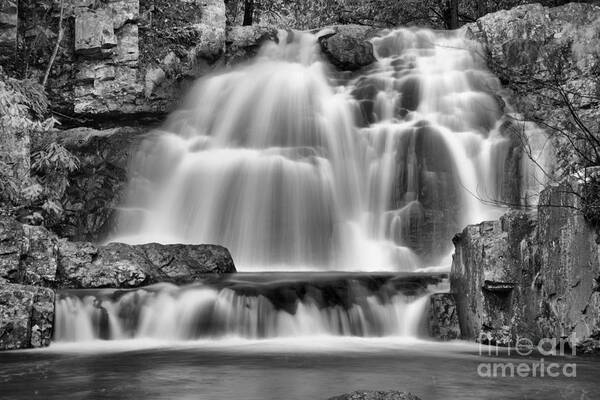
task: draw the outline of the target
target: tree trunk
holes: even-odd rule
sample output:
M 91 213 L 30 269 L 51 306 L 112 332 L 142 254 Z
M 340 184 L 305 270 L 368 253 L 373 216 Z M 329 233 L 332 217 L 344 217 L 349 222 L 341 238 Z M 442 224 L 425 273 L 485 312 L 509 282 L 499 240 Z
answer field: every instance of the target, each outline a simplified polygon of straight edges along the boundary
M 458 12 L 459 4 L 459 0 L 450 0 L 449 3 L 449 29 L 456 29 L 459 27 Z
M 253 21 L 254 7 L 254 0 L 245 0 L 244 3 L 244 13 L 243 24 L 244 26 L 251 25 L 252 25 Z

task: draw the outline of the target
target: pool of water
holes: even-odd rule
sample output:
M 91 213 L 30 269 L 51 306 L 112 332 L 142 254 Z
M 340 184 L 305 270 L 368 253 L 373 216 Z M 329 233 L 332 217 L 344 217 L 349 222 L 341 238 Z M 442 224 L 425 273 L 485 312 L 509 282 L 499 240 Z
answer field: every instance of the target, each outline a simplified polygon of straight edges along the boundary
M 539 354 L 521 358 L 504 350 L 497 355 L 488 356 L 488 348 L 479 349 L 477 345 L 462 342 L 442 343 L 390 338 L 375 339 L 313 337 L 254 341 L 233 339 L 174 343 L 138 340 L 56 344 L 46 349 L 0 353 L 0 398 L 5 399 L 237 399 L 304 399 L 324 399 L 339 394 L 356 390 L 400 390 L 411 391 L 424 399 L 600 399 L 600 388 L 597 383 L 600 373 L 600 359 L 584 357 L 543 357 L 545 366 L 557 363 L 549 372 L 560 372 L 558 377 L 541 376 L 539 370 L 524 377 L 514 376 L 481 377 L 480 372 L 493 371 L 495 363 L 532 366 L 543 358 Z M 566 364 L 575 364 L 576 377 L 564 376 L 563 369 Z

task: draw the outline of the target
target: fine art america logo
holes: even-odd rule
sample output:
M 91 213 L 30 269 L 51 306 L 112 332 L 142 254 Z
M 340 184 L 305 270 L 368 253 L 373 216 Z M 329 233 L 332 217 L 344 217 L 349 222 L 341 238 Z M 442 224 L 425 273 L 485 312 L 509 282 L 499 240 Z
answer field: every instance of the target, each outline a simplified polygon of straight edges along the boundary
M 477 372 L 480 377 L 487 378 L 516 377 L 544 377 L 555 378 L 559 377 L 576 378 L 576 363 L 556 362 L 556 357 L 576 355 L 575 346 L 571 346 L 570 343 L 575 343 L 575 336 L 566 339 L 544 338 L 536 344 L 527 338 L 518 337 L 513 347 L 501 347 L 494 345 L 482 345 L 480 339 L 479 350 L 479 356 L 496 357 L 503 357 L 502 361 L 483 362 L 478 365 Z M 539 355 L 540 359 L 528 359 L 521 361 L 506 359 L 510 357 L 520 356 L 525 357 L 534 357 Z M 553 357 L 553 360 L 545 360 L 544 357 Z

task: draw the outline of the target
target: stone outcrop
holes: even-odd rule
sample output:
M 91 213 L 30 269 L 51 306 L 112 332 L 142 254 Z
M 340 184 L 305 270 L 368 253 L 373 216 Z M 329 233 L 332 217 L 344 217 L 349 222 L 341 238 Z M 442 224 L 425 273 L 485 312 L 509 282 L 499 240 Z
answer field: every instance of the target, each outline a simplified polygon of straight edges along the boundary
M 54 315 L 54 289 L 63 288 L 131 288 L 161 282 L 170 282 L 178 284 L 190 283 L 202 278 L 206 273 L 228 273 L 236 271 L 232 258 L 227 249 L 214 245 L 164 245 L 153 243 L 141 245 L 129 245 L 115 242 L 100 247 L 88 242 L 70 242 L 57 236 L 43 227 L 22 224 L 10 217 L 0 216 L 0 350 L 47 346 L 51 340 Z
M 57 273 L 58 284 L 64 287 L 75 288 L 132 288 L 160 282 L 171 282 L 180 284 L 194 282 L 205 273 L 228 273 L 235 272 L 233 261 L 227 249 L 214 245 L 163 245 L 155 243 L 140 245 L 129 245 L 121 243 L 110 243 L 100 247 L 86 242 L 61 242 L 59 249 L 59 267 Z
M 50 343 L 54 318 L 54 291 L 48 288 L 15 284 L 0 284 L 0 350 L 5 350 L 46 346 Z
M 124 120 L 146 115 L 156 118 L 170 110 L 177 102 L 188 81 L 211 70 L 225 49 L 225 4 L 220 0 L 198 1 L 152 2 L 144 0 L 114 0 L 99 4 L 85 0 L 76 0 L 71 7 L 74 20 L 74 32 L 65 36 L 63 46 L 73 51 L 66 51 L 59 63 L 72 64 L 72 68 L 55 69 L 50 82 L 51 100 L 66 114 L 87 119 L 92 118 L 118 116 Z
M 322 51 L 329 61 L 340 70 L 354 71 L 370 65 L 376 61 L 373 50 L 372 44 L 369 40 L 377 34 L 378 30 L 371 27 L 358 25 L 337 25 L 325 29 L 320 32 L 318 38 Z
M 509 102 L 527 119 L 542 123 L 558 131 L 577 132 L 578 127 L 573 114 L 592 132 L 597 132 L 600 125 L 600 42 L 597 38 L 600 31 L 600 6 L 582 3 L 571 3 L 558 7 L 550 8 L 537 4 L 529 4 L 490 14 L 462 27 L 467 36 L 483 44 L 483 53 L 491 70 L 497 74 L 504 86 L 510 90 Z M 563 135 L 555 135 L 555 140 L 560 141 Z M 569 169 L 569 165 L 560 165 L 559 168 Z
M 415 395 L 411 393 L 392 390 L 393 391 L 357 391 L 349 393 L 336 396 L 329 398 L 329 400 L 420 400 L 420 398 Z
M 88 242 L 71 242 L 58 238 L 55 234 L 40 226 L 24 225 L 9 217 L 0 217 L 0 280 L 5 282 L 63 288 L 97 288 L 102 287 L 125 288 L 137 287 L 158 282 L 191 283 L 205 273 L 226 273 L 235 272 L 234 263 L 227 249 L 214 245 L 163 245 L 155 243 L 139 245 L 129 245 L 121 243 L 110 243 L 106 245 L 98 246 Z
M 567 338 L 578 345 L 600 333 L 600 249 L 597 232 L 588 225 L 581 211 L 581 182 L 570 178 L 561 184 L 547 187 L 541 194 L 537 213 L 510 212 L 497 220 L 469 226 L 453 240 L 456 248 L 450 277 L 452 291 L 456 297 L 461 330 L 464 338 L 507 345 L 522 336 L 535 341 L 544 338 Z
M 430 307 L 428 311 L 427 322 L 429 337 L 443 341 L 459 339 L 461 335 L 458 317 L 454 295 L 450 293 L 435 293 L 430 296 Z

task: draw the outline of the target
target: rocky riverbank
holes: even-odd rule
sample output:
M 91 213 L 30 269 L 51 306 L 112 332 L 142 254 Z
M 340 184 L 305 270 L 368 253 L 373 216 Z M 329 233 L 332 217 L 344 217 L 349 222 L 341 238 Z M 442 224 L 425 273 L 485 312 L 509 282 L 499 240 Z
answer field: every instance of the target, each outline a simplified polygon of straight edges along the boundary
M 96 245 L 89 242 L 70 242 L 40 226 L 25 225 L 9 217 L 0 217 L 0 350 L 47 346 L 50 342 L 53 330 L 55 290 L 67 288 L 81 289 L 90 288 L 133 288 L 160 282 L 170 282 L 178 284 L 192 283 L 206 274 L 237 272 L 228 249 L 214 245 L 164 245 L 153 243 L 141 245 L 130 245 L 119 243 Z

